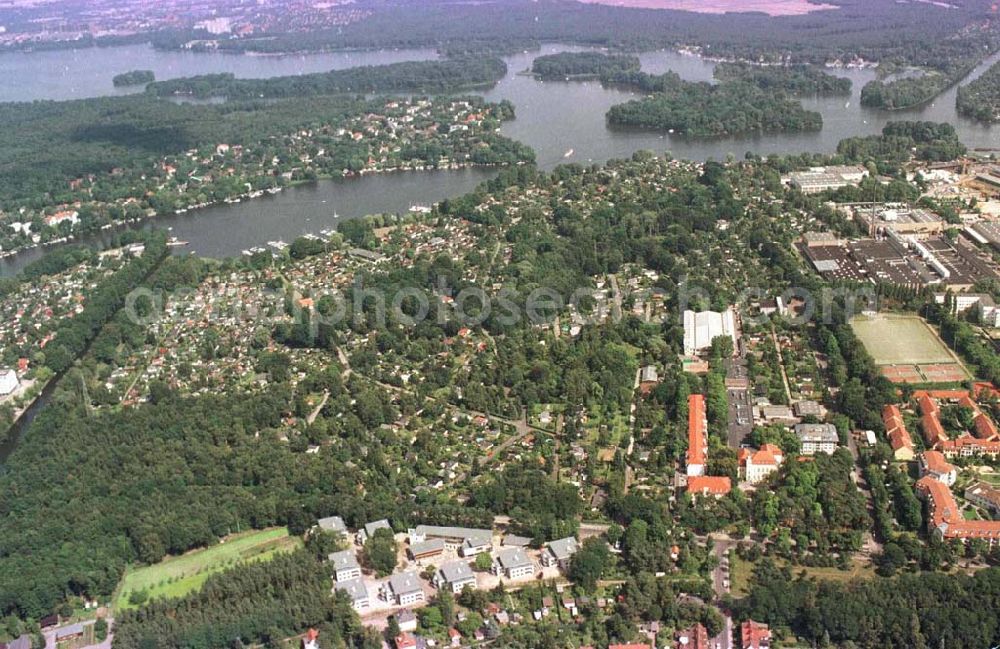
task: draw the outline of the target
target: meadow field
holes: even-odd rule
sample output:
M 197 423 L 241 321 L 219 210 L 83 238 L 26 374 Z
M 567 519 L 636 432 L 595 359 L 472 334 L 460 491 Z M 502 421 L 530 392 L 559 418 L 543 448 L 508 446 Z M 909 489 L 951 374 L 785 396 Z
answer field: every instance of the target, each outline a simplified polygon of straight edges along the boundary
M 271 528 L 232 535 L 215 545 L 174 557 L 169 557 L 156 564 L 127 570 L 116 592 L 113 604 L 115 611 L 135 607 L 129 600 L 134 592 L 145 591 L 149 599 L 179 597 L 200 588 L 210 575 L 243 562 L 265 560 L 282 551 L 289 551 L 301 546 L 301 539 L 289 536 L 287 528 Z

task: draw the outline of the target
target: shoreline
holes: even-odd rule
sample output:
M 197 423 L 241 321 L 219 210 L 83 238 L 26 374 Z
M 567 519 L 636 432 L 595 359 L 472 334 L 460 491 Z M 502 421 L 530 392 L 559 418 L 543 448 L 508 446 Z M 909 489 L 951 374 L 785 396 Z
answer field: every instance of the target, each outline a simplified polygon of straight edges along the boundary
M 27 246 L 0 253 L 0 260 L 7 260 L 12 263 L 19 255 L 46 248 L 56 248 L 80 242 L 85 239 L 98 236 L 110 230 L 133 230 L 148 224 L 155 227 L 155 221 L 164 217 L 193 214 L 205 209 L 227 205 L 232 205 L 246 201 L 255 201 L 277 195 L 285 190 L 317 184 L 321 181 L 347 181 L 359 179 L 367 175 L 387 175 L 395 173 L 416 172 L 460 171 L 466 169 L 477 169 L 500 168 L 530 164 L 534 161 L 519 161 L 515 163 L 494 164 L 476 163 L 451 163 L 447 168 L 400 168 L 365 170 L 341 176 L 319 175 L 314 179 L 295 180 L 274 188 L 276 191 L 258 190 L 203 204 L 199 204 L 171 212 L 154 214 L 150 216 L 113 222 L 102 225 L 97 231 L 81 233 L 51 241 L 35 243 Z M 9 276 L 19 275 L 19 270 Z

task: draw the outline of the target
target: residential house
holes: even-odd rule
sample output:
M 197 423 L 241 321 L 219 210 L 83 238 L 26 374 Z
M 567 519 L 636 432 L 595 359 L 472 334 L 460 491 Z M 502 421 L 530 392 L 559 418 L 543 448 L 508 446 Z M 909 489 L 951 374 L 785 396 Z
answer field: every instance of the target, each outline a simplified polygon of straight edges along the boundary
M 363 528 L 358 531 L 357 538 L 359 544 L 365 544 L 369 538 L 373 537 L 375 532 L 379 529 L 388 529 L 391 533 L 393 530 L 387 519 L 381 519 L 373 522 L 366 523 Z
M 744 649 L 769 649 L 771 640 L 771 633 L 767 624 L 759 623 L 752 620 L 746 620 L 741 624 L 740 631 L 740 646 Z
M 887 433 L 889 443 L 893 450 L 894 458 L 898 461 L 911 461 L 914 457 L 914 449 L 912 440 L 904 422 L 901 412 L 896 405 L 889 404 L 884 406 L 882 413 L 882 420 Z
M 982 539 L 991 546 L 1000 540 L 1000 521 L 969 520 L 965 519 L 948 486 L 931 476 L 926 476 L 919 479 L 916 484 L 916 490 L 928 502 L 928 532 L 944 539 L 957 539 L 963 541 L 970 539 Z
M 688 400 L 688 446 L 686 458 L 687 476 L 700 476 L 704 475 L 707 462 L 707 441 L 706 437 L 707 419 L 704 396 L 700 394 L 690 394 Z
M 434 576 L 433 582 L 436 588 L 440 589 L 445 588 L 449 588 L 453 593 L 457 594 L 461 592 L 466 585 L 475 588 L 476 584 L 476 578 L 467 562 L 459 560 L 445 562 L 438 569 Z
M 997 488 L 984 482 L 976 482 L 966 488 L 964 495 L 965 499 L 974 504 L 984 508 L 991 512 L 995 516 L 1000 515 L 1000 489 Z
M 332 564 L 333 570 L 333 576 L 336 581 L 341 581 L 360 578 L 362 574 L 360 566 L 357 561 L 356 556 L 353 550 L 344 550 L 328 554 L 328 561 Z
M 387 582 L 387 599 L 401 606 L 407 606 L 425 601 L 425 595 L 422 584 L 416 571 L 409 571 L 392 575 Z
M 366 586 L 361 578 L 354 578 L 341 581 L 337 581 L 335 585 L 335 589 L 341 592 L 345 592 L 351 600 L 353 608 L 358 611 L 363 611 L 369 608 L 371 604 L 369 593 Z
M 678 631 L 675 635 L 675 646 L 679 649 L 709 649 L 710 645 L 706 628 L 702 624 L 698 623 L 689 629 Z
M 507 548 L 499 551 L 494 559 L 493 566 L 493 571 L 496 575 L 505 577 L 512 580 L 525 578 L 533 576 L 535 572 L 535 567 L 533 563 L 527 556 L 521 548 Z
M 920 472 L 921 476 L 930 476 L 938 480 L 949 487 L 953 485 L 957 478 L 957 472 L 954 466 L 947 461 L 941 452 L 934 450 L 929 450 L 922 453 L 920 457 Z
M 564 571 L 568 568 L 571 557 L 579 548 L 579 543 L 575 537 L 567 537 L 565 538 L 556 540 L 549 542 L 541 554 L 541 559 L 542 565 L 548 567 L 557 566 Z
M 418 619 L 416 614 L 410 609 L 403 609 L 395 614 L 397 624 L 400 630 L 404 632 L 411 632 L 416 630 L 418 625 Z
M 731 482 L 729 477 L 723 476 L 694 476 L 687 479 L 687 492 L 692 495 L 713 496 L 717 498 L 729 493 L 731 490 Z

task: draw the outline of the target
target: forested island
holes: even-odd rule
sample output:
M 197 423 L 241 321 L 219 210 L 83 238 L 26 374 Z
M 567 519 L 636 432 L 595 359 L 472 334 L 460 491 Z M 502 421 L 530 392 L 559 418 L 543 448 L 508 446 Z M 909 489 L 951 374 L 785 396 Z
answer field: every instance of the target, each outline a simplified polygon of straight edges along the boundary
M 146 93 L 157 96 L 225 97 L 231 99 L 305 97 L 346 93 L 393 93 L 400 92 L 441 93 L 492 86 L 507 73 L 506 64 L 500 58 L 476 57 L 470 58 L 406 62 L 375 66 L 363 66 L 327 72 L 262 79 L 238 79 L 232 74 L 226 73 L 174 79 L 150 84 Z
M 800 103 L 781 92 L 764 90 L 760 86 L 740 81 L 715 84 L 680 81 L 676 74 L 654 75 L 628 73 L 609 77 L 608 81 L 635 83 L 641 90 L 654 92 L 649 96 L 613 106 L 607 113 L 608 123 L 614 126 L 664 130 L 692 137 L 707 137 L 733 135 L 753 132 L 808 131 L 819 130 L 822 126 L 822 118 L 819 113 L 805 110 Z
M 935 161 L 946 161 L 955 159 L 966 153 L 966 148 L 960 141 L 952 124 L 921 121 L 900 121 L 888 123 L 882 130 L 881 135 L 875 135 L 849 138 L 839 141 L 836 152 L 851 161 L 859 162 L 873 159 L 888 160 L 899 162 L 907 160 L 912 156 L 920 160 Z
M 764 90 L 785 92 L 792 95 L 850 95 L 852 84 L 850 79 L 831 75 L 816 67 L 803 65 L 791 66 L 763 66 L 737 63 L 723 62 L 715 66 L 714 77 L 723 82 L 742 81 L 756 85 Z
M 890 110 L 897 110 L 920 105 L 929 101 L 969 73 L 987 55 L 996 51 L 1000 44 L 1000 36 L 995 29 L 978 27 L 967 29 L 961 38 L 955 37 L 919 44 L 923 51 L 911 51 L 910 57 L 886 58 L 880 66 L 880 78 L 869 82 L 863 86 L 860 100 L 862 105 Z M 898 78 L 887 80 L 881 77 L 898 74 Z M 974 34 L 979 42 L 969 40 Z
M 531 71 L 539 78 L 545 80 L 554 80 L 570 78 L 591 78 L 622 71 L 639 70 L 640 64 L 638 57 L 632 55 L 616 54 L 607 54 L 596 52 L 562 52 L 556 54 L 540 56 L 534 59 Z
M 862 88 L 860 102 L 864 106 L 896 110 L 918 105 L 929 100 L 944 90 L 954 80 L 934 70 L 920 73 L 916 76 L 910 76 L 888 82 L 876 80 L 867 83 Z
M 151 70 L 134 70 L 117 75 L 113 77 L 113 85 L 116 87 L 125 87 L 150 84 L 155 81 L 155 73 Z
M 985 123 L 991 123 L 1000 122 L 1000 62 L 993 64 L 986 72 L 970 83 L 958 88 L 956 100 L 956 108 L 959 113 Z

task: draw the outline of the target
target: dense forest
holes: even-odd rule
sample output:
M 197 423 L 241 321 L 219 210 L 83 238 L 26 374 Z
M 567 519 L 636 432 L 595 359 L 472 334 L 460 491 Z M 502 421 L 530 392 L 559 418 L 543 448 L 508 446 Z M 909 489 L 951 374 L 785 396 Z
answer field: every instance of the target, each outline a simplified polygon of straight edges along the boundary
M 802 131 L 819 130 L 822 126 L 822 119 L 819 113 L 805 110 L 800 103 L 779 92 L 768 91 L 746 82 L 729 82 L 718 84 L 683 82 L 644 98 L 613 106 L 607 113 L 608 122 L 613 126 L 668 130 L 692 137 L 705 137 L 731 135 L 755 132 Z
M 792 569 L 778 567 L 767 558 L 756 567 L 749 596 L 736 602 L 736 616 L 766 622 L 777 628 L 789 628 L 799 636 L 820 646 L 875 647 L 902 649 L 949 647 L 991 647 L 1000 642 L 1000 568 L 988 568 L 969 576 L 961 573 L 949 575 L 927 573 L 907 574 L 889 579 L 858 580 L 845 584 L 825 581 L 821 582 L 794 575 Z
M 945 89 L 952 82 L 945 75 L 935 72 L 929 72 L 915 76 L 911 76 L 888 82 L 876 80 L 867 83 L 862 89 L 860 101 L 863 106 L 881 108 L 893 110 L 906 108 L 918 105 L 931 99 Z
M 1000 121 L 1000 61 L 992 65 L 987 71 L 969 84 L 959 87 L 956 99 L 956 106 L 959 114 L 987 123 Z
M 596 52 L 562 52 L 556 54 L 540 56 L 534 59 L 532 66 L 532 72 L 541 79 L 548 80 L 554 80 L 572 77 L 589 77 L 630 70 L 638 70 L 641 64 L 637 56 L 617 54 L 607 54 Z
M 941 7 L 930 4 L 918 11 L 906 4 L 860 0 L 831 0 L 841 10 L 825 12 L 819 21 L 814 14 L 774 17 L 759 13 L 735 13 L 720 15 L 668 10 L 631 9 L 597 4 L 582 4 L 552 0 L 517 0 L 500 5 L 488 3 L 471 4 L 440 1 L 414 5 L 403 2 L 373 3 L 374 15 L 351 25 L 301 34 L 270 34 L 265 38 L 247 38 L 219 41 L 218 47 L 226 50 L 285 52 L 334 48 L 439 47 L 454 51 L 519 51 L 542 42 L 573 42 L 605 47 L 616 46 L 634 49 L 651 49 L 674 45 L 708 46 L 715 56 L 761 61 L 784 61 L 819 64 L 858 57 L 870 60 L 897 59 L 919 65 L 953 57 L 955 46 L 938 45 L 949 38 L 970 51 L 982 49 L 982 34 L 965 28 L 991 19 L 990 2 L 977 0 Z M 155 40 L 158 47 L 176 47 L 205 34 L 194 32 L 158 35 Z
M 850 95 L 852 84 L 850 79 L 835 76 L 824 72 L 819 68 L 811 66 L 759 66 L 726 62 L 716 65 L 714 73 L 715 78 L 723 82 L 742 81 L 754 84 L 764 90 L 785 92 L 792 95 Z
M 838 143 L 837 154 L 850 161 L 861 162 L 868 160 L 890 160 L 899 162 L 907 160 L 912 156 L 925 161 L 943 161 L 952 160 L 965 153 L 966 148 L 960 141 L 952 124 L 921 121 L 888 122 L 880 135 L 846 138 Z
M 945 89 L 958 82 L 974 68 L 985 57 L 1000 48 L 1000 33 L 995 25 L 968 27 L 960 37 L 953 37 L 924 43 L 927 52 L 907 58 L 898 57 L 884 60 L 880 68 L 891 75 L 898 68 L 903 68 L 896 78 L 881 78 L 868 82 L 862 89 L 860 102 L 865 106 L 895 110 L 916 106 L 931 100 Z M 914 66 L 911 70 L 905 66 Z
M 147 85 L 147 93 L 158 96 L 184 95 L 202 98 L 215 97 L 242 99 L 305 97 L 346 93 L 398 93 L 402 92 L 441 93 L 491 86 L 507 73 L 506 64 L 499 58 L 477 57 L 434 61 L 414 61 L 375 66 L 363 66 L 327 72 L 260 79 L 239 79 L 228 73 L 173 79 Z
M 115 87 L 125 87 L 149 84 L 155 81 L 155 73 L 151 70 L 134 70 L 120 74 L 114 76 L 112 80 Z

